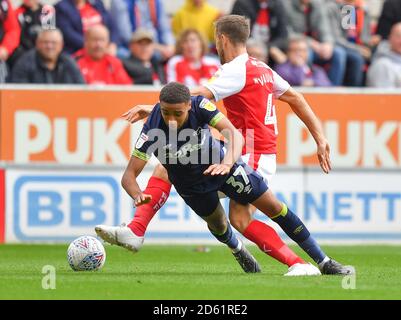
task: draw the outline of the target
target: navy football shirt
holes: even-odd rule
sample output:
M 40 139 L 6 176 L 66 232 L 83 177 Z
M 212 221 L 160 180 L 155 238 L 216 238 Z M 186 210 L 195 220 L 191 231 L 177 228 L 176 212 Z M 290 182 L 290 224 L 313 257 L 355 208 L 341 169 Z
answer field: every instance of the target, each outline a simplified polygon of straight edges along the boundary
M 176 130 L 170 129 L 164 121 L 161 112 L 160 104 L 156 105 L 147 120 L 138 139 L 132 155 L 146 161 L 150 159 L 152 152 L 167 170 L 171 182 L 180 194 L 195 194 L 213 191 L 217 191 L 227 178 L 227 176 L 206 176 L 202 174 L 211 164 L 220 163 L 224 156 L 223 144 L 212 137 L 211 132 L 208 126 L 214 126 L 225 116 L 219 112 L 214 104 L 202 96 L 191 97 L 191 107 L 186 121 L 182 127 Z

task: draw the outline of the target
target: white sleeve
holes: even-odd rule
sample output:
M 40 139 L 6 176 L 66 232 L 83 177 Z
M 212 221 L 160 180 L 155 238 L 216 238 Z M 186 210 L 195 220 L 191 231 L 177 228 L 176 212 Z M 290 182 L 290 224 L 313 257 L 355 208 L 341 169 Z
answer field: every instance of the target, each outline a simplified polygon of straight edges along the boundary
M 180 61 L 181 57 L 179 56 L 173 56 L 168 62 L 166 67 L 166 71 L 167 83 L 177 81 L 177 71 L 176 73 L 177 63 Z
M 290 88 L 290 84 L 279 75 L 273 70 L 272 69 L 273 75 L 273 95 L 275 99 L 277 99 L 282 95 Z
M 235 63 L 228 63 L 224 64 L 204 86 L 211 91 L 214 97 L 215 101 L 218 101 L 237 93 L 241 91 L 244 87 L 246 83 L 246 67 L 245 63 L 241 64 Z

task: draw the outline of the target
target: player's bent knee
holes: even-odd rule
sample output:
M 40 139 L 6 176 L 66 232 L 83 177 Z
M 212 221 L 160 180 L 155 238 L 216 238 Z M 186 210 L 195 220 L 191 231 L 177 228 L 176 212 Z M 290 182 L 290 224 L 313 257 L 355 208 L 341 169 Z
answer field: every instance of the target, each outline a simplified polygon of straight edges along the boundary
M 210 229 L 214 232 L 220 234 L 224 233 L 227 229 L 228 223 L 228 221 L 224 213 L 220 214 L 219 215 L 216 211 L 213 216 L 208 222 L 209 229 Z
M 247 216 L 233 215 L 235 216 L 230 215 L 230 222 L 231 224 L 238 232 L 243 233 L 251 222 L 251 218 Z
M 246 229 L 250 223 L 252 219 L 252 211 L 251 207 L 242 205 L 237 203 L 233 201 L 230 202 L 230 206 L 229 219 L 231 224 L 235 229 L 241 233 L 243 233 Z
M 161 179 L 165 181 L 169 181 L 168 176 L 167 170 L 160 164 L 158 164 L 155 168 L 152 175 L 154 177 Z
M 227 222 L 223 220 L 217 220 L 219 221 L 213 220 L 207 222 L 208 226 L 209 229 L 214 233 L 220 234 L 224 233 L 227 229 Z

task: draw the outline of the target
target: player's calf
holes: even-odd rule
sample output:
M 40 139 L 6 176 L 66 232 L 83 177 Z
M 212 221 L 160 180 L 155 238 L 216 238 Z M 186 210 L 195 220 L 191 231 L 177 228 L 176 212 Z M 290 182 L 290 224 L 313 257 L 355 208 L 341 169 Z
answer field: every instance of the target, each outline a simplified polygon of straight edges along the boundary
M 231 249 L 232 253 L 243 270 L 247 273 L 253 273 L 260 272 L 261 268 L 256 260 L 234 233 L 231 226 L 227 220 L 224 210 L 219 201 L 217 192 L 211 192 L 211 193 L 198 197 L 184 197 L 187 203 L 202 219 L 206 221 L 209 229 L 212 234 L 217 240 L 226 245 Z M 211 205 L 202 205 L 208 203 Z
M 319 266 L 319 268 L 323 274 L 349 274 L 351 269 L 342 265 L 331 259 L 326 255 L 310 233 L 308 229 L 298 216 L 289 209 L 284 203 L 280 203 L 270 190 L 268 190 L 259 198 L 253 203 L 256 207 L 267 215 L 282 228 L 282 230 L 306 252 Z

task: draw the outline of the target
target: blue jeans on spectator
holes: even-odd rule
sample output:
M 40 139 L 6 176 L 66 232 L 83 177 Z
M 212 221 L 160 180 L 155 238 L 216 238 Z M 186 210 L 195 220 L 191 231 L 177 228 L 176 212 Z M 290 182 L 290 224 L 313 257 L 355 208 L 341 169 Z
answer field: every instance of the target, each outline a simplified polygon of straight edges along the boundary
M 329 64 L 328 75 L 330 80 L 334 86 L 339 86 L 343 85 L 348 86 L 362 86 L 363 78 L 363 72 L 364 60 L 362 56 L 358 51 L 348 48 L 339 46 L 335 46 L 333 50 L 333 54 L 330 60 L 326 60 L 322 59 L 314 52 L 310 49 L 310 55 L 309 59 L 315 64 L 322 65 Z
M 362 55 L 356 50 L 348 48 L 344 48 L 346 55 L 346 70 L 343 84 L 346 86 L 359 87 L 363 85 L 363 69 L 365 61 Z
M 322 59 L 312 50 L 310 50 L 309 58 L 310 62 L 319 65 L 323 66 L 329 63 L 329 68 L 327 73 L 329 78 L 331 82 L 334 86 L 342 86 L 346 70 L 347 56 L 345 51 L 343 47 L 335 46 L 333 50 L 333 54 L 330 60 L 326 60 Z

